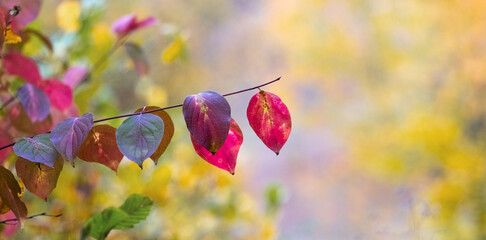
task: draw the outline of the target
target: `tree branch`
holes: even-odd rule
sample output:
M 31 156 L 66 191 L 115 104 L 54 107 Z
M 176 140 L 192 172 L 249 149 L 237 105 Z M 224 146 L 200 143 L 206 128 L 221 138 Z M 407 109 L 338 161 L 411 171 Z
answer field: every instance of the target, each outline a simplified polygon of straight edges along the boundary
M 36 214 L 28 217 L 25 219 L 30 219 L 41 216 L 51 217 L 58 218 L 56 217 L 60 217 L 64 214 L 51 215 L 44 212 L 45 213 Z M 11 225 L 16 225 L 19 220 L 15 218 L 16 219 L 10 219 L 2 221 L 0 221 L 0 224 Z
M 95 120 L 94 123 L 96 123 L 110 120 L 128 117 L 137 115 L 142 114 L 150 113 L 160 111 L 176 108 L 184 106 L 181 104 L 177 104 L 179 105 L 174 105 L 166 107 L 160 108 L 155 109 L 138 113 L 134 113 L 122 115 L 106 118 Z M 222 95 L 225 96 L 225 97 L 238 94 L 256 89 L 260 89 L 262 87 L 273 83 L 278 81 L 282 78 L 278 76 L 278 78 L 260 85 L 245 89 L 229 93 Z M 12 147 L 15 143 L 16 142 L 0 147 L 0 151 L 7 148 Z M 45 133 L 49 133 L 51 132 L 47 132 Z

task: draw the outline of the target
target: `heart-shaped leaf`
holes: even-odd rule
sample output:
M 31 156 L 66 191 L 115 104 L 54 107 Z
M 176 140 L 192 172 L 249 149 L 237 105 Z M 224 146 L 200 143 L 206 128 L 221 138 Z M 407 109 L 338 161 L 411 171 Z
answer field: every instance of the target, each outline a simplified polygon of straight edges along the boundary
M 83 160 L 89 162 L 96 162 L 104 165 L 116 172 L 120 162 L 123 158 L 123 155 L 118 148 L 116 140 L 116 128 L 110 126 L 105 124 L 94 126 L 89 132 L 85 140 L 81 146 L 78 153 L 78 157 Z
M 14 176 L 9 170 L 2 166 L 0 166 L 0 197 L 3 203 L 5 203 L 12 211 L 19 220 L 21 225 L 22 225 L 25 220 L 27 216 L 27 209 L 24 203 L 20 199 L 22 191 L 17 181 Z
M 172 120 L 170 116 L 164 111 L 156 111 L 149 114 L 153 114 L 159 117 L 163 120 L 164 124 L 164 128 L 162 140 L 156 150 L 150 157 L 154 162 L 156 165 L 158 161 L 158 160 L 165 151 L 167 148 L 173 136 L 174 132 L 174 125 Z M 159 108 L 160 107 L 152 106 L 149 106 L 145 107 L 145 111 L 147 111 Z M 136 111 L 136 113 L 140 112 L 144 109 L 142 108 L 141 108 Z
M 247 115 L 250 125 L 257 135 L 264 143 L 264 144 L 278 155 L 280 150 L 287 140 L 291 131 L 291 117 L 288 109 L 286 106 L 277 95 L 264 91 L 260 91 L 251 98 L 247 110 Z
M 224 144 L 214 155 L 200 145 L 198 143 L 191 135 L 191 140 L 196 151 L 199 156 L 200 156 L 209 163 L 221 169 L 225 170 L 234 175 L 238 152 L 243 141 L 243 135 L 241 130 L 236 122 L 232 119 L 228 135 Z
M 44 92 L 38 88 L 31 84 L 28 83 L 23 85 L 17 90 L 17 94 L 27 114 L 32 121 L 32 122 L 41 121 L 45 119 L 49 115 L 50 109 L 50 105 L 49 100 Z
M 47 198 L 54 188 L 56 187 L 58 178 L 63 167 L 64 162 L 62 158 L 57 158 L 54 165 L 54 168 L 49 167 L 41 163 L 35 163 L 27 160 L 21 157 L 19 157 L 16 162 L 15 166 L 16 168 L 17 174 L 22 180 L 28 190 L 32 193 L 36 195 L 47 202 Z
M 20 131 L 31 134 L 39 134 L 44 133 L 48 131 L 52 128 L 53 122 L 51 115 L 48 115 L 44 120 L 35 122 L 35 123 L 28 117 L 21 103 L 16 103 L 10 110 L 9 115 L 10 121 L 15 128 Z
M 73 99 L 73 93 L 71 87 L 63 83 L 56 79 L 46 79 L 38 82 L 39 87 L 46 93 L 53 107 L 54 107 L 62 111 L 68 108 L 72 105 Z
M 140 76 L 145 76 L 148 74 L 149 68 L 149 64 L 148 59 L 144 52 L 140 46 L 134 43 L 125 43 L 124 46 L 125 46 L 125 50 L 127 54 L 132 61 L 135 67 Z
M 7 72 L 11 75 L 15 75 L 32 84 L 35 84 L 42 79 L 39 70 L 35 61 L 19 53 L 14 52 L 10 52 L 3 56 L 3 64 Z
M 57 150 L 63 157 L 66 160 L 74 164 L 73 162 L 77 155 L 80 147 L 88 135 L 89 132 L 93 126 L 93 121 L 94 117 L 91 113 L 87 113 L 77 118 L 69 118 L 61 122 L 55 126 L 51 133 L 50 138 L 51 141 Z
M 164 123 L 161 118 L 152 114 L 141 114 L 129 117 L 120 125 L 116 132 L 116 136 L 117 144 L 120 150 L 127 158 L 136 163 L 142 168 L 144 160 L 150 157 L 155 152 L 161 141 L 164 131 Z
M 13 148 L 14 152 L 20 157 L 24 158 L 32 162 L 42 163 L 52 168 L 54 167 L 54 164 L 59 154 L 52 143 L 49 139 L 49 133 L 38 135 L 32 138 L 24 138 L 16 142 Z
M 217 93 L 212 91 L 207 91 L 195 95 L 191 95 L 186 97 L 183 104 L 183 113 L 188 130 L 198 143 L 212 153 L 215 154 L 224 143 L 229 131 L 231 119 L 231 109 L 229 104 L 224 97 Z

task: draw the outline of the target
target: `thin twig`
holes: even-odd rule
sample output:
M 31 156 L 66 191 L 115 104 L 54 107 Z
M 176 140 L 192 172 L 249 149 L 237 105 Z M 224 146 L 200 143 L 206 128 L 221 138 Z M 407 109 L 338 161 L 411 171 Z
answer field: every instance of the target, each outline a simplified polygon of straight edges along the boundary
M 181 104 L 177 104 L 179 105 L 174 105 L 166 107 L 154 109 L 138 113 L 134 113 L 122 115 L 106 118 L 95 120 L 94 123 L 96 123 L 111 120 L 116 119 L 133 116 L 141 114 L 145 114 L 160 111 L 176 108 L 184 106 Z M 260 88 L 278 81 L 282 78 L 278 76 L 278 78 L 263 84 L 249 88 L 229 93 L 222 95 L 225 96 L 225 97 L 245 92 Z M 16 142 L 0 147 L 0 151 L 4 149 L 8 148 L 14 145 L 15 143 Z M 49 133 L 51 132 L 47 132 L 45 133 Z
M 45 211 L 44 213 L 36 214 L 28 217 L 25 219 L 30 219 L 41 216 L 51 217 L 58 218 L 56 217 L 60 217 L 64 214 L 61 213 L 56 215 L 47 214 Z M 10 219 L 2 221 L 0 221 L 0 224 L 12 225 L 16 225 L 19 220 L 16 218 L 14 219 Z M 16 223 L 11 223 L 11 222 L 15 222 Z

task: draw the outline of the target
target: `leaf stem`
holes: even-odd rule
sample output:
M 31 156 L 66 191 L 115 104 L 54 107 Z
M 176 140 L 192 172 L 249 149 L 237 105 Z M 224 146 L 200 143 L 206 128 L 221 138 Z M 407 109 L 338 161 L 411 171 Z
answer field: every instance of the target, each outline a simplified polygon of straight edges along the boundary
M 94 121 L 94 123 L 96 123 L 110 120 L 128 117 L 137 115 L 150 113 L 160 111 L 171 109 L 180 107 L 184 106 L 181 104 L 177 104 L 179 105 L 174 105 L 166 107 L 153 109 L 152 110 L 144 111 L 136 113 L 127 114 L 111 117 L 99 119 Z M 261 87 L 266 86 L 275 82 L 279 81 L 282 77 L 278 77 L 278 78 L 260 85 L 245 89 L 233 92 L 228 93 L 221 96 L 225 96 L 225 97 L 238 94 L 256 89 L 260 89 Z M 0 151 L 4 149 L 8 148 L 14 145 L 15 143 L 16 142 L 0 147 Z M 49 133 L 51 132 L 46 132 Z

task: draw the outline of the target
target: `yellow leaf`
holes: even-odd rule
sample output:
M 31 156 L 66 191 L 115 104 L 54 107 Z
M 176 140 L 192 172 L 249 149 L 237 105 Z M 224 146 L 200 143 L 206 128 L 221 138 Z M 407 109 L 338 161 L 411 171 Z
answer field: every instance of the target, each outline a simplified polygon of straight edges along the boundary
M 18 43 L 22 41 L 21 37 L 17 35 L 11 30 L 11 26 L 8 26 L 5 30 L 5 44 L 14 44 Z
M 57 8 L 56 12 L 57 16 L 57 22 L 60 28 L 67 32 L 74 32 L 78 30 L 80 26 L 80 22 L 79 19 L 81 11 L 80 5 L 79 2 L 75 1 L 63 1 Z
M 162 53 L 162 62 L 167 63 L 169 63 L 173 61 L 179 57 L 182 53 L 182 52 L 184 45 L 184 40 L 180 35 L 176 37 Z

